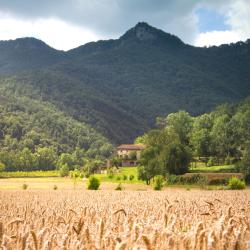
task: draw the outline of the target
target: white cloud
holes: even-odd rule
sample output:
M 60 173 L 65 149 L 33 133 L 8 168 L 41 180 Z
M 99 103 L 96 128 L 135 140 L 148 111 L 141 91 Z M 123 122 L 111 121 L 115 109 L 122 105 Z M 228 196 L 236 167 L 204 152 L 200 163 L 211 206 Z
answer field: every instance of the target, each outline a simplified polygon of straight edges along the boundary
M 230 30 L 222 31 L 214 31 L 197 34 L 197 36 L 194 44 L 197 46 L 204 46 L 219 45 L 227 43 L 233 43 L 239 41 L 244 41 L 250 38 L 250 31 L 249 27 L 250 23 L 250 0 L 233 0 L 235 1 L 230 1 L 226 4 L 222 6 L 219 10 L 221 14 L 225 15 L 226 19 L 226 24 L 230 25 Z
M 238 34 L 241 38 L 243 40 L 250 38 L 250 31 L 249 27 L 250 23 L 250 1 L 248 0 L 235 0 L 230 7 L 230 8 L 227 14 L 227 23 L 231 26 L 232 30 Z
M 198 35 L 195 42 L 195 46 L 199 46 L 199 47 L 216 45 L 217 46 L 222 44 L 233 43 L 237 42 L 237 41 L 241 40 L 241 37 L 237 32 L 233 31 L 210 31 L 212 32 L 207 32 L 198 34 Z
M 250 0 L 192 0 L 188 1 L 182 0 L 158 0 L 156 1 L 150 0 L 53 0 L 33 1 L 35 0 L 0 0 L 0 39 L 13 39 L 18 37 L 31 36 L 41 39 L 53 47 L 66 50 L 83 44 L 90 41 L 94 41 L 99 39 L 116 38 L 134 25 L 139 21 L 145 21 L 154 26 L 176 35 L 180 37 L 184 42 L 200 46 L 207 45 L 218 45 L 222 43 L 235 42 L 239 40 L 245 40 L 250 37 L 250 31 L 249 27 L 250 21 Z M 215 31 L 199 34 L 198 29 L 198 22 L 195 10 L 202 7 L 205 8 L 210 8 L 225 16 L 230 29 L 226 31 Z M 9 16 L 3 16 L 4 13 Z
M 85 28 L 70 24 L 58 19 L 52 18 L 47 19 L 27 20 L 16 19 L 11 17 L 5 16 L 0 16 L 0 40 L 4 40 L 13 39 L 21 37 L 34 37 L 42 40 L 51 46 L 57 49 L 66 50 L 70 49 L 91 41 L 95 41 L 99 39 L 96 34 Z

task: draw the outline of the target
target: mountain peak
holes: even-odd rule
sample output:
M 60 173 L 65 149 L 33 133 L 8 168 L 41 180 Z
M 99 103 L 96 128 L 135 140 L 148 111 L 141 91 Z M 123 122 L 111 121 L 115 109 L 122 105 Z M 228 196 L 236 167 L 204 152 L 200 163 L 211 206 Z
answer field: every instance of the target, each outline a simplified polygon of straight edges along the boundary
M 31 37 L 24 37 L 22 38 L 18 38 L 14 40 L 10 40 L 0 41 L 0 45 L 7 46 L 9 46 L 13 48 L 14 49 L 41 49 L 48 48 L 53 49 L 44 42 L 38 39 Z
M 177 37 L 154 27 L 145 22 L 138 22 L 134 27 L 127 31 L 124 35 L 119 38 L 122 40 L 135 40 L 141 42 L 146 42 L 155 43 L 159 44 L 159 43 L 167 45 L 177 46 L 184 45 L 184 43 Z

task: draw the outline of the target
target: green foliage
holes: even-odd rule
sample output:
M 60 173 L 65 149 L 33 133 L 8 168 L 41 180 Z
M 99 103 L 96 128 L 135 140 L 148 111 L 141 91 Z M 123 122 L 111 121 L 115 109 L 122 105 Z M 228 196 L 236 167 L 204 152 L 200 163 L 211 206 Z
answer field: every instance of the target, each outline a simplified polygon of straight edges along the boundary
M 116 156 L 116 157 L 111 158 L 110 163 L 112 167 L 114 167 L 118 168 L 122 166 L 122 159 L 120 157 Z
M 123 175 L 123 180 L 127 180 L 128 179 L 127 175 Z
M 190 149 L 186 146 L 179 143 L 172 143 L 163 148 L 162 156 L 163 160 L 162 161 L 164 173 L 173 174 L 179 175 L 188 172 L 188 167 L 191 160 L 191 154 Z
M 130 182 L 131 181 L 134 179 L 134 175 L 130 175 L 129 178 Z
M 117 181 L 120 181 L 121 179 L 120 175 L 119 177 L 118 175 L 116 178 Z
M 12 172 L 3 172 L 1 173 L 1 177 L 10 178 L 19 178 L 28 177 L 32 178 L 37 177 L 58 177 L 59 175 L 59 171 L 53 170 L 55 171 L 30 171 L 26 172 L 22 171 Z
M 57 190 L 58 188 L 57 184 L 56 186 L 55 184 L 53 187 L 53 190 Z
M 233 177 L 229 179 L 228 188 L 232 190 L 238 190 L 245 189 L 245 182 L 241 180 L 236 177 Z
M 211 167 L 215 165 L 215 162 L 213 157 L 210 157 L 207 163 L 207 167 Z
M 250 184 L 250 147 L 248 146 L 245 151 L 243 157 L 242 161 L 240 165 L 240 169 L 244 176 L 244 178 L 247 184 Z
M 0 173 L 4 171 L 5 169 L 5 163 L 4 165 L 1 161 L 0 164 Z
M 93 176 L 90 176 L 88 180 L 88 184 L 87 188 L 90 190 L 98 190 L 100 185 L 100 180 L 97 178 Z
M 64 177 L 69 176 L 69 166 L 66 164 L 64 164 L 60 167 L 59 172 L 61 177 Z
M 28 189 L 28 184 L 24 183 L 22 186 L 23 191 L 24 190 Z
M 167 184 L 171 185 L 178 184 L 184 185 L 187 184 L 207 185 L 208 183 L 208 181 L 206 177 L 198 174 L 196 174 L 189 177 L 189 176 L 168 175 L 167 178 Z
M 154 177 L 154 190 L 161 190 L 163 188 L 165 180 L 163 176 L 162 175 L 158 175 Z
M 152 122 L 155 118 L 155 114 L 163 115 L 184 108 L 196 115 L 212 109 L 216 105 L 228 101 L 237 101 L 243 96 L 249 95 L 249 42 L 224 45 L 219 47 L 199 48 L 186 45 L 178 38 L 144 24 L 149 31 L 153 33 L 156 39 L 153 43 L 151 40 L 139 42 L 134 29 L 129 31 L 119 39 L 88 44 L 66 52 L 54 50 L 42 42 L 31 38 L 19 39 L 15 41 L 1 42 L 0 51 L 0 71 L 3 75 L 11 73 L 16 75 L 11 80 L 16 82 L 16 86 L 9 86 L 9 91 L 28 96 L 32 96 L 38 100 L 44 100 L 53 104 L 75 119 L 93 126 L 115 142 L 130 141 L 153 125 Z M 17 123 L 12 132 L 15 136 L 19 137 L 22 133 Z M 96 150 L 92 147 L 89 152 L 91 154 Z
M 199 166 L 195 168 L 189 170 L 189 172 L 196 173 L 235 173 L 240 172 L 239 169 L 240 168 L 236 165 L 221 165 L 217 166 L 210 166 L 212 167 L 204 166 Z
M 170 128 L 178 135 L 179 139 L 182 144 L 187 145 L 189 141 L 189 139 L 188 137 L 192 127 L 193 120 L 189 113 L 188 113 L 184 111 L 180 111 L 178 112 L 169 114 L 166 118 L 166 127 Z
M 52 104 L 48 102 L 42 101 L 40 97 L 36 96 L 36 91 L 32 88 L 28 88 L 29 95 L 27 96 L 18 90 L 20 86 L 14 86 L 14 80 L 7 80 L 2 82 L 0 78 L 0 161 L 6 165 L 6 171 L 23 171 L 46 170 L 52 170 L 58 168 L 63 164 L 67 163 L 71 170 L 84 164 L 86 158 L 101 158 L 110 156 L 113 151 L 112 145 L 98 132 L 85 123 L 77 121 L 68 115 L 60 111 Z M 16 87 L 16 92 L 9 90 Z
M 105 164 L 106 163 L 101 160 L 94 159 L 96 160 L 88 160 L 84 166 L 83 169 L 84 173 L 88 176 L 89 176 L 97 172 L 99 168 Z

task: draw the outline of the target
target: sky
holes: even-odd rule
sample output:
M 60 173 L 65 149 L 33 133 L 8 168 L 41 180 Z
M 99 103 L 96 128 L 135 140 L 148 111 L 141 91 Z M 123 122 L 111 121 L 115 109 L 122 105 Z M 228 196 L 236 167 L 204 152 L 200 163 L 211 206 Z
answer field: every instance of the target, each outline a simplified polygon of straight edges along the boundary
M 182 39 L 186 43 L 196 46 L 209 46 L 240 41 L 244 41 L 250 38 L 250 0 L 0 0 L 0 40 L 4 40 L 15 39 L 21 37 L 34 37 L 42 40 L 52 47 L 61 50 L 68 50 L 92 41 L 118 38 L 129 29 L 134 26 L 140 21 L 144 21 L 153 26 L 175 35 Z

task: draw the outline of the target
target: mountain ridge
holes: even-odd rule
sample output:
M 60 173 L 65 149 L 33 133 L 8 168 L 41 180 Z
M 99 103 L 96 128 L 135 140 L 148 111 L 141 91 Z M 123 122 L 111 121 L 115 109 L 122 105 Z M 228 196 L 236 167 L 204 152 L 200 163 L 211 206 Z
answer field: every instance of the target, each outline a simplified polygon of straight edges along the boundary
M 14 92 L 18 90 L 19 95 L 24 95 L 36 99 L 46 100 L 68 115 L 79 121 L 90 125 L 114 143 L 127 143 L 132 142 L 134 138 L 154 126 L 155 118 L 184 108 L 194 116 L 211 110 L 218 105 L 225 102 L 237 102 L 250 94 L 250 56 L 250 40 L 229 45 L 222 45 L 218 47 L 200 48 L 183 43 L 179 38 L 141 22 L 123 34 L 119 39 L 103 40 L 86 44 L 65 52 L 58 51 L 35 40 L 28 40 L 38 45 L 33 49 L 20 49 L 18 53 L 11 48 L 9 52 L 2 51 L 0 41 L 0 77 L 4 78 L 7 73 L 14 85 L 8 87 Z M 30 87 L 36 90 L 31 92 Z

